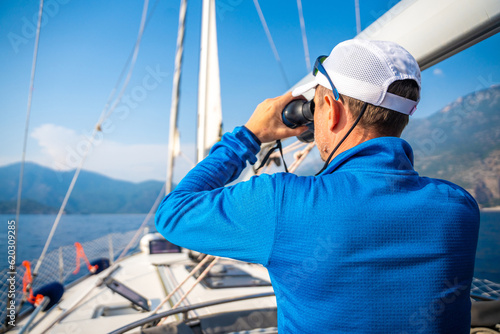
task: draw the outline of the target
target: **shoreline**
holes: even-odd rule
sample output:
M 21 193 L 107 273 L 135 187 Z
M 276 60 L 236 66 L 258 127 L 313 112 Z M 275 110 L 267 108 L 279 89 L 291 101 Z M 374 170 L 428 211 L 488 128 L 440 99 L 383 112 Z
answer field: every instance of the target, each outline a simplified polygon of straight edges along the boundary
M 480 211 L 483 212 L 500 212 L 500 206 L 494 206 L 496 207 L 481 208 Z

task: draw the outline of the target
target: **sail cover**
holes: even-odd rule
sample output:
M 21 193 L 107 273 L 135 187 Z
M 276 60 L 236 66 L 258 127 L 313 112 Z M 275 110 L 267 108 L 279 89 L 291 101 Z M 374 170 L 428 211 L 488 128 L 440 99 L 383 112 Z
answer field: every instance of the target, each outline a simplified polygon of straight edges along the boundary
M 220 140 L 222 123 L 219 70 L 216 26 L 215 5 L 215 0 L 204 0 L 203 3 L 201 36 L 200 63 L 198 101 L 198 120 L 197 143 L 197 163 L 206 157 L 210 149 L 216 142 Z

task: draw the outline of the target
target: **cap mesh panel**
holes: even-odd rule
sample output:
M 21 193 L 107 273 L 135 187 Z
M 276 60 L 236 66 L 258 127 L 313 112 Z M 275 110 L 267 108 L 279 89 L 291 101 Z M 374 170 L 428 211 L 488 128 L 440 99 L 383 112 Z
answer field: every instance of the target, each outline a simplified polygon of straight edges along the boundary
M 372 53 L 373 52 L 365 47 L 358 45 L 351 45 L 350 48 L 348 57 L 337 57 L 336 53 L 332 59 L 333 63 L 333 70 L 347 77 L 356 78 L 356 80 L 364 81 L 378 86 L 382 86 L 387 77 L 391 75 L 386 64 L 382 63 L 380 59 Z M 340 59 L 344 58 L 344 61 L 335 61 L 340 58 Z

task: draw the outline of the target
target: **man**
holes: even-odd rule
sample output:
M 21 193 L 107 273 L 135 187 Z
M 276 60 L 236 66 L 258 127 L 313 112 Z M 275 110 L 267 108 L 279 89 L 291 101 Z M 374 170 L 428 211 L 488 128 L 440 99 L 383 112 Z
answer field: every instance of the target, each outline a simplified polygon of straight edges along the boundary
M 336 45 L 329 57 L 320 57 L 316 63 L 314 81 L 296 89 L 295 96 L 315 88 L 314 119 L 316 144 L 327 165 L 317 177 L 301 177 L 286 173 L 256 176 L 247 181 L 228 187 L 223 186 L 236 179 L 248 162 L 255 163 L 260 144 L 300 134 L 305 128 L 291 129 L 282 124 L 281 111 L 293 98 L 291 94 L 264 101 L 258 106 L 245 127 L 238 127 L 213 147 L 209 156 L 195 167 L 165 199 L 157 212 L 156 223 L 158 230 L 170 241 L 184 247 L 202 252 L 263 264 L 269 270 L 278 304 L 279 333 L 468 333 L 470 329 L 470 303 L 469 292 L 473 271 L 479 221 L 479 212 L 476 202 L 465 190 L 449 182 L 421 177 L 414 170 L 411 146 L 399 137 L 420 98 L 420 70 L 415 60 L 403 47 L 391 42 L 352 40 Z

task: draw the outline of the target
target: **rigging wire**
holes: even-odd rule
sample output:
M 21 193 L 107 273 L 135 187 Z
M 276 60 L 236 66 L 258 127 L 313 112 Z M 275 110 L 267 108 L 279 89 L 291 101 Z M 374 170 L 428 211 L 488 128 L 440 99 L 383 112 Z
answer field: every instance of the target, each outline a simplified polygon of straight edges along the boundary
M 306 33 L 305 28 L 305 23 L 303 13 L 301 0 L 297 0 L 297 4 L 299 15 L 299 19 L 301 28 L 302 38 L 305 56 L 305 60 L 308 73 L 310 73 L 312 69 L 311 70 L 311 65 L 309 51 Z
M 141 20 L 138 37 L 134 48 L 134 52 L 128 74 L 119 95 L 107 113 L 102 114 L 97 125 L 94 129 L 89 141 L 89 144 L 87 145 L 78 167 L 76 170 L 54 223 L 51 230 L 36 266 L 33 275 L 36 276 L 47 251 L 50 243 L 64 211 L 77 179 L 80 173 L 84 163 L 92 146 L 98 131 L 100 131 L 100 125 L 105 119 L 109 117 L 116 107 L 129 83 L 135 64 L 140 44 L 144 30 L 148 8 L 149 0 L 144 0 L 143 10 Z
M 287 89 L 291 87 L 285 72 L 280 58 L 277 49 L 273 40 L 269 29 L 266 22 L 265 18 L 258 2 L 258 0 L 254 0 L 254 4 L 258 13 L 262 25 L 264 29 L 268 39 L 268 41 L 270 45 L 276 60 L 277 61 L 280 68 L 281 73 Z
M 118 260 L 124 256 L 140 234 L 146 224 L 154 213 L 160 201 L 163 197 L 165 187 L 163 187 L 158 195 L 156 200 L 145 219 L 132 239 L 121 254 L 113 264 L 108 270 L 109 273 L 107 277 L 112 274 L 115 270 L 119 268 Z M 50 324 L 46 329 L 47 331 L 75 310 L 78 305 L 91 293 L 93 289 L 101 285 L 102 281 L 99 277 L 85 292 L 85 293 L 75 300 L 72 305 L 67 308 L 53 321 Z
M 165 191 L 165 184 L 164 184 L 157 197 L 153 205 L 145 218 L 133 237 L 124 249 L 115 262 L 116 262 L 126 255 L 126 254 L 131 247 L 133 245 L 144 229 L 147 223 L 155 213 L 158 207 L 161 200 L 163 199 Z M 109 259 L 112 260 L 114 259 Z
M 43 0 L 40 0 L 39 10 L 38 15 L 38 19 L 35 42 L 32 65 L 30 80 L 29 92 L 27 106 L 27 114 L 26 116 L 23 146 L 21 164 L 17 198 L 16 211 L 16 228 L 19 220 L 22 192 L 22 186 L 23 182 L 25 161 L 29 128 L 30 116 L 32 103 L 32 99 L 34 87 L 34 80 L 36 69 L 37 58 L 42 16 L 43 12 Z
M 137 58 L 139 50 L 139 48 L 142 38 L 145 26 L 145 23 L 147 15 L 149 0 L 145 0 L 142 14 L 140 27 L 134 50 L 130 64 L 129 72 L 128 72 L 121 90 L 118 95 L 114 102 L 107 112 L 100 120 L 97 126 L 99 127 L 101 123 L 111 115 L 123 96 L 128 85 L 130 81 Z
M 360 34 L 361 32 L 361 24 L 360 15 L 359 0 L 355 0 L 355 6 L 356 24 L 357 34 Z
M 40 0 L 37 26 L 34 49 L 30 79 L 29 93 L 28 97 L 24 136 L 19 180 L 17 197 L 15 223 L 15 235 L 17 235 L 18 227 L 19 223 L 23 183 L 25 162 L 29 129 L 30 118 L 33 92 L 34 88 L 34 80 L 36 71 L 36 67 L 38 50 L 39 40 L 41 28 L 41 23 L 43 12 L 43 5 L 44 1 Z M 23 297 L 18 307 L 17 306 L 16 315 L 20 311 L 24 303 L 25 294 Z M 16 264 L 14 263 L 13 267 L 12 272 L 16 272 Z M 12 301 L 9 296 L 10 303 Z
M 104 116 L 109 108 L 109 107 L 115 96 L 119 86 L 126 72 L 127 67 L 129 67 L 131 61 L 135 50 L 135 44 L 131 50 L 127 59 L 111 92 L 99 117 L 100 121 Z M 147 27 L 157 7 L 159 0 L 156 0 L 150 12 L 146 21 L 144 29 Z M 98 122 L 99 125 L 102 122 Z

